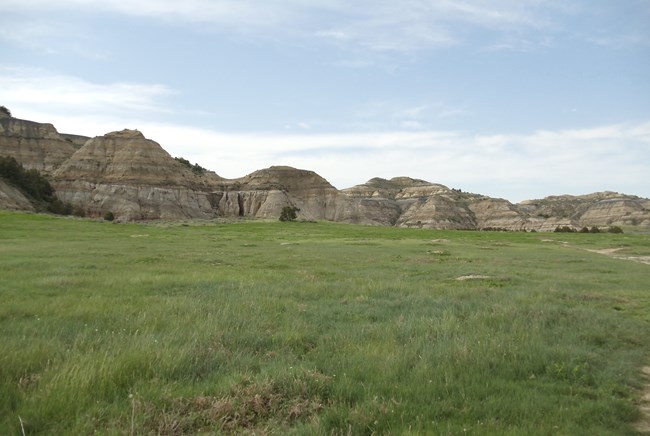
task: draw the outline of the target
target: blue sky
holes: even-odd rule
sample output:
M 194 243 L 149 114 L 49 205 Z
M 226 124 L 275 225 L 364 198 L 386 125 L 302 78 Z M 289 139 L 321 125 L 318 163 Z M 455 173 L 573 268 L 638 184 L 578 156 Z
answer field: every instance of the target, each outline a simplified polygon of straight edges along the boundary
M 274 164 L 314 170 L 341 189 L 376 177 L 412 176 L 464 190 L 517 201 L 557 194 L 581 194 L 609 189 L 650 198 L 650 2 L 646 0 L 547 1 L 541 0 L 392 0 L 183 0 L 0 0 L 0 103 L 10 108 L 16 117 L 53 123 L 60 131 L 94 136 L 125 128 L 137 128 L 175 156 L 183 156 L 231 179 Z

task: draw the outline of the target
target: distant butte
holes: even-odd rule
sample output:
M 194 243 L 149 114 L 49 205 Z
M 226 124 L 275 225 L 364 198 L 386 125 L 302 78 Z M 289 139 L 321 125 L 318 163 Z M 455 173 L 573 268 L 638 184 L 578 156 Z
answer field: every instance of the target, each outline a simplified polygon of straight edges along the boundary
M 278 218 L 284 206 L 294 206 L 300 209 L 299 218 L 361 224 L 444 229 L 489 229 L 552 231 L 558 226 L 642 226 L 650 229 L 650 200 L 612 192 L 603 192 L 580 196 L 555 196 L 513 204 L 508 201 L 465 192 L 422 180 L 402 176 L 391 179 L 374 178 L 363 184 L 339 191 L 315 172 L 282 166 L 273 166 L 236 179 L 225 179 L 212 172 L 172 157 L 157 143 L 146 138 L 138 130 L 123 130 L 92 138 L 71 134 L 59 134 L 53 125 L 2 116 L 0 120 L 0 155 L 13 157 L 26 168 L 38 170 L 49 179 L 60 199 L 84 210 L 88 216 L 100 217 L 110 210 L 119 221 L 149 220 L 208 219 L 223 217 Z M 0 209 L 32 210 L 29 202 L 15 189 L 0 178 Z

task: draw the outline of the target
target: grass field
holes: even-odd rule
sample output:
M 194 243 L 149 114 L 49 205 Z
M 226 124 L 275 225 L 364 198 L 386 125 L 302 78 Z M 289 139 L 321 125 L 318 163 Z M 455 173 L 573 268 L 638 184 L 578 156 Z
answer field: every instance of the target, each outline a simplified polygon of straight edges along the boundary
M 650 256 L 650 235 L 461 232 L 370 227 L 322 223 L 245 222 L 230 224 L 120 224 L 0 211 L 0 435 L 71 434 L 179 434 L 253 432 L 257 434 L 633 434 L 643 382 L 639 369 L 650 362 L 650 265 L 588 251 L 617 248 L 616 257 Z

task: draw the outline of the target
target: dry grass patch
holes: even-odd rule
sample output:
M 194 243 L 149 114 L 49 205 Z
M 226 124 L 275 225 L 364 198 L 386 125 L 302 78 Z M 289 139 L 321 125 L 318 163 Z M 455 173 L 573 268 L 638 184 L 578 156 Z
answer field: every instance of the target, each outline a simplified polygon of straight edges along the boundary
M 305 422 L 315 418 L 324 407 L 322 398 L 310 390 L 309 383 L 329 382 L 329 377 L 317 372 L 304 371 L 291 382 L 271 380 L 260 382 L 245 381 L 233 386 L 228 394 L 221 396 L 201 395 L 187 398 L 181 397 L 166 399 L 159 403 L 138 399 L 134 399 L 134 414 L 142 419 L 140 431 L 144 433 L 162 435 L 178 435 L 217 431 L 229 433 L 243 432 L 266 433 L 271 429 L 288 428 L 300 421 Z

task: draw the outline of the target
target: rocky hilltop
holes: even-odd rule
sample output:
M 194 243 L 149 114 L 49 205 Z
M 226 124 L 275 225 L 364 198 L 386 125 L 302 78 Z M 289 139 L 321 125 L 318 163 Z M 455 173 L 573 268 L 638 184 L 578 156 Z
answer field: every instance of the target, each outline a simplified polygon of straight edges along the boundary
M 68 141 L 60 135 L 52 124 L 45 124 L 13 118 L 0 113 L 0 154 L 14 157 L 24 168 L 35 169 L 46 175 L 51 173 L 64 162 L 72 156 L 76 149 L 72 141 Z
M 236 179 L 225 179 L 183 159 L 173 158 L 157 143 L 135 130 L 113 132 L 93 138 L 57 132 L 54 126 L 5 116 L 0 119 L 0 155 L 14 156 L 24 167 L 38 169 L 49 178 L 60 199 L 82 209 L 90 216 L 101 216 L 110 210 L 121 221 L 138 220 L 231 217 L 277 218 L 284 206 L 298 207 L 300 218 L 365 224 L 448 229 L 494 229 L 552 231 L 555 227 L 567 225 L 578 228 L 584 226 L 632 225 L 650 227 L 650 200 L 611 192 L 598 193 L 581 196 L 559 196 L 513 204 L 508 201 L 465 192 L 422 180 L 403 177 L 389 179 L 374 178 L 363 184 L 340 191 L 315 172 L 283 166 L 273 166 Z M 30 209 L 29 202 L 3 181 L 0 185 L 0 208 Z
M 146 139 L 139 131 L 123 130 L 88 140 L 52 173 L 52 183 L 58 195 L 62 200 L 85 208 L 90 215 L 101 215 L 109 210 L 123 220 L 167 219 L 190 218 L 208 218 L 213 216 L 213 206 L 209 199 L 210 187 L 222 179 L 214 173 L 208 172 L 198 174 L 171 156 L 156 142 Z

